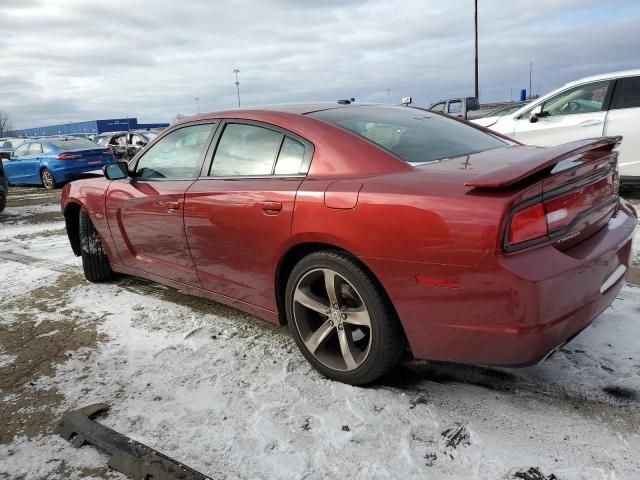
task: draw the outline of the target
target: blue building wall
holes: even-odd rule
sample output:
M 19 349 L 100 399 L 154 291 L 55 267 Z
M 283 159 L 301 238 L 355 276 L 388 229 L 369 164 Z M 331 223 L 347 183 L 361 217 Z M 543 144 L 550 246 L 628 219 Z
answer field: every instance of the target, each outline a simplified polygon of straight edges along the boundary
M 136 117 L 131 118 L 111 119 L 96 120 L 63 124 L 16 130 L 9 132 L 7 136 L 43 136 L 78 133 L 99 133 L 115 131 L 124 131 L 137 129 L 156 128 L 163 128 L 170 125 L 167 123 L 161 123 L 139 124 Z

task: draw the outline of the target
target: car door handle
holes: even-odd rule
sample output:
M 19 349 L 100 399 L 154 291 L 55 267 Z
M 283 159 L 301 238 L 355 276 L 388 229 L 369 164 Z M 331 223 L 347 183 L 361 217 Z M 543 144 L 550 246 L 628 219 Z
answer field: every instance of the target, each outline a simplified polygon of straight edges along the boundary
M 273 201 L 266 201 L 262 202 L 259 202 L 259 204 L 265 214 L 271 215 L 275 215 L 281 212 L 283 207 L 281 202 Z
M 173 212 L 180 209 L 180 202 L 174 201 L 176 202 L 170 201 L 168 202 L 166 202 L 165 205 L 166 209 L 170 212 Z
M 602 124 L 602 122 L 601 120 L 593 119 L 591 120 L 586 120 L 578 124 L 581 127 L 585 127 L 594 126 Z

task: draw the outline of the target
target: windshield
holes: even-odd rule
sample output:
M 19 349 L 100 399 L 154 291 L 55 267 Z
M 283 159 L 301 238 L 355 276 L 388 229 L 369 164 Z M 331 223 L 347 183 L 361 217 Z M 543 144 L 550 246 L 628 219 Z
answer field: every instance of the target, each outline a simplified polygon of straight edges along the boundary
M 364 137 L 409 163 L 416 164 L 477 153 L 488 150 L 503 147 L 508 144 L 498 138 L 463 123 L 444 116 L 415 108 L 388 106 L 357 106 L 313 112 L 309 115 L 350 131 Z
M 49 143 L 53 145 L 57 148 L 63 150 L 96 149 L 96 144 L 86 139 L 82 138 L 73 138 L 68 138 L 56 140 L 50 140 Z

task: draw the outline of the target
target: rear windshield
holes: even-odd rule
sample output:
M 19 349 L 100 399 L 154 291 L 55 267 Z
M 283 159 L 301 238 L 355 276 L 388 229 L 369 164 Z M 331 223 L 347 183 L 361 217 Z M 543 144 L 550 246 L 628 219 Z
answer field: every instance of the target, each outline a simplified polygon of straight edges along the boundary
M 82 138 L 69 138 L 65 139 L 61 139 L 51 140 L 48 142 L 53 145 L 59 149 L 66 150 L 94 149 L 96 148 L 96 144 L 86 139 Z
M 355 106 L 314 112 L 308 115 L 350 131 L 366 138 L 409 163 L 418 164 L 448 158 L 462 156 L 507 146 L 504 141 L 458 121 L 430 112 L 408 107 L 382 106 Z

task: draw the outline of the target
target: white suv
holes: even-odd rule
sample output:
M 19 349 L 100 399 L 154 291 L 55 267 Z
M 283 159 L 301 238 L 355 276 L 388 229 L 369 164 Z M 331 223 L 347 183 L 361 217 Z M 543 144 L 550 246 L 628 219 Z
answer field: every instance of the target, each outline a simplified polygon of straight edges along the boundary
M 640 70 L 631 70 L 588 77 L 567 84 L 506 116 L 473 120 L 473 122 L 516 139 L 525 144 L 550 146 L 581 139 L 602 136 L 621 135 L 623 140 L 619 148 L 619 169 L 622 181 L 640 182 Z

